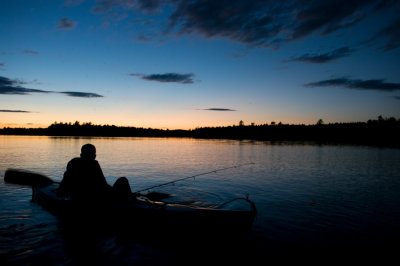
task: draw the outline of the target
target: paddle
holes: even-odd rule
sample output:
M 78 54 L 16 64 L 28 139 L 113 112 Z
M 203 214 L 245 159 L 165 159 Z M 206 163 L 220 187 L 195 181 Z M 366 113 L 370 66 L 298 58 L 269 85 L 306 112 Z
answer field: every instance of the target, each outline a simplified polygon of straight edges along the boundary
M 9 169 L 5 171 L 4 180 L 6 183 L 30 186 L 40 186 L 38 187 L 47 186 L 58 182 L 52 180 L 48 177 L 44 175 L 24 170 Z M 157 192 L 150 192 L 146 194 L 134 193 L 137 196 L 143 196 L 153 201 L 159 201 L 166 198 L 171 197 L 171 195 L 165 193 Z
M 4 177 L 4 181 L 7 183 L 14 184 L 32 186 L 45 186 L 50 185 L 54 183 L 54 181 L 47 177 L 41 174 L 30 172 L 31 171 L 12 169 L 8 169 L 5 173 Z

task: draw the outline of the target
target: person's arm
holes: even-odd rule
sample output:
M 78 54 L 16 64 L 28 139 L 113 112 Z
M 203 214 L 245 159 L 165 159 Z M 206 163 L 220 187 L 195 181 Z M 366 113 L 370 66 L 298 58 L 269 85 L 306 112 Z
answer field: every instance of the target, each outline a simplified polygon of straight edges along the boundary
M 61 182 L 57 191 L 57 196 L 62 197 L 66 197 L 71 196 L 72 177 L 71 172 L 72 170 L 71 161 L 70 161 L 67 166 L 67 169 L 64 174 Z
M 96 166 L 96 172 L 97 170 L 96 176 L 98 177 L 97 180 L 99 182 L 100 186 L 104 187 L 106 190 L 110 190 L 112 188 L 107 182 L 100 166 L 100 165 L 97 160 L 95 160 Z
M 98 161 L 95 160 L 96 168 L 96 175 L 101 183 L 106 184 L 107 184 L 105 177 L 99 164 Z
M 73 174 L 75 162 L 75 160 L 73 159 L 67 163 L 67 169 L 64 173 L 63 179 L 61 181 L 60 185 L 58 186 L 57 195 L 59 197 L 67 197 L 71 196 L 71 191 L 73 184 Z

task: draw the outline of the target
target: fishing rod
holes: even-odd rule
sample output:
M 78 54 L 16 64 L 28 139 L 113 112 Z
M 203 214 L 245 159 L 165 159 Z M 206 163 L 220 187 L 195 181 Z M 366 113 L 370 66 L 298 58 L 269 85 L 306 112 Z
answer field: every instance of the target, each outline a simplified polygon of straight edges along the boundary
M 211 173 L 215 173 L 226 170 L 234 168 L 237 168 L 242 166 L 256 164 L 252 162 L 249 163 L 246 163 L 219 169 L 214 170 L 207 172 L 202 173 L 186 177 L 174 180 L 164 183 L 157 185 L 152 186 L 144 189 L 139 190 L 132 193 L 138 193 L 149 190 L 166 185 L 171 184 L 173 184 L 177 182 L 192 178 L 195 178 L 199 176 L 206 175 Z

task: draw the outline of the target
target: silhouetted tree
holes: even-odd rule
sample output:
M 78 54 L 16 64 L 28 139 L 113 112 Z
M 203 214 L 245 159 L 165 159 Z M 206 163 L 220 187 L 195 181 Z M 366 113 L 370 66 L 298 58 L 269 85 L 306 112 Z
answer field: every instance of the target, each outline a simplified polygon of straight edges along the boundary
M 323 120 L 319 119 L 317 123 L 312 125 L 294 125 L 284 124 L 280 121 L 278 125 L 273 121 L 271 124 L 257 125 L 253 123 L 247 127 L 241 119 L 238 126 L 214 127 L 208 127 L 198 128 L 191 130 L 167 130 L 149 128 L 123 127 L 112 125 L 95 125 L 89 122 L 81 124 L 79 121 L 72 123 L 55 122 L 46 128 L 6 128 L 0 129 L 0 134 L 5 135 L 38 135 L 61 136 L 118 136 L 122 137 L 126 136 L 135 137 L 143 136 L 150 137 L 183 137 L 206 138 L 247 139 L 277 141 L 316 141 L 322 143 L 368 144 L 389 146 L 394 147 L 400 147 L 400 120 L 393 117 L 387 118 L 380 116 L 377 119 L 366 122 L 346 123 L 336 123 L 324 124 Z

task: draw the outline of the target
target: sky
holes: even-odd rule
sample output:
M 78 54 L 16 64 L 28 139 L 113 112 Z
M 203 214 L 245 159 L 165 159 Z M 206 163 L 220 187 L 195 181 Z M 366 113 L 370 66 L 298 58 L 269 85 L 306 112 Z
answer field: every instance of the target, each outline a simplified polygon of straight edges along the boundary
M 238 125 L 241 120 L 246 124 L 262 124 L 276 122 L 295 124 L 314 124 L 321 118 L 325 123 L 366 121 L 380 116 L 400 118 L 400 1 L 338 0 L 311 1 L 305 0 L 129 0 L 1 0 L 0 8 L 0 127 L 46 127 L 55 122 L 74 122 L 169 129 L 193 129 L 198 127 Z

